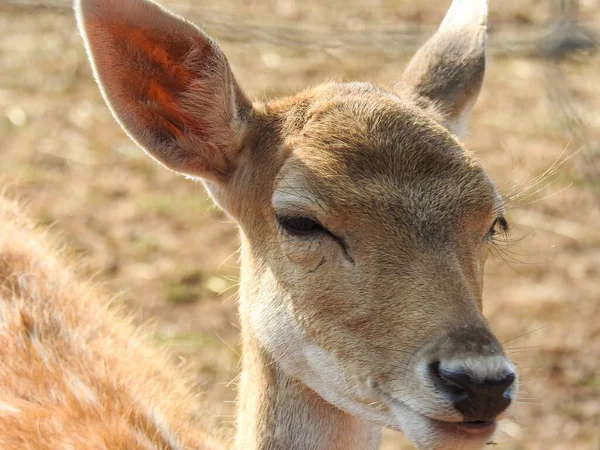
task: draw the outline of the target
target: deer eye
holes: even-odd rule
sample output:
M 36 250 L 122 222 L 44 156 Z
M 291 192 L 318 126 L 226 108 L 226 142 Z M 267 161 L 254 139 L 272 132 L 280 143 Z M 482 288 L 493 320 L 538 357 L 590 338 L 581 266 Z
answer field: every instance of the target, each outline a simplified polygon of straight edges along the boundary
M 298 236 L 305 236 L 321 232 L 328 232 L 317 220 L 302 216 L 282 217 L 277 216 L 277 221 L 284 230 L 290 234 Z
M 494 222 L 488 232 L 487 237 L 490 241 L 491 240 L 500 233 L 506 233 L 509 231 L 509 227 L 508 223 L 504 217 L 498 217 Z

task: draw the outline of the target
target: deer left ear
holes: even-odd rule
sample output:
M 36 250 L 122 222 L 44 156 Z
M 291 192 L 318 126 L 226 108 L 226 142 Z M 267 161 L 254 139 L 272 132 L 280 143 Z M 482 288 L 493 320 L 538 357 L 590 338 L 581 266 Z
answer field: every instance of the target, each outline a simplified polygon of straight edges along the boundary
M 252 108 L 235 79 L 225 56 L 214 41 L 195 26 L 148 0 L 75 0 L 78 25 L 84 40 L 96 80 L 106 101 L 117 120 L 132 139 L 152 157 L 168 168 L 186 175 L 202 178 L 218 186 L 225 186 L 239 164 L 239 154 Z
M 487 17 L 487 0 L 453 0 L 451 5 L 437 32 L 421 48 L 412 59 L 396 87 L 426 109 L 434 109 L 441 117 L 442 124 L 460 138 L 465 134 L 468 117 L 477 98 L 484 78 Z

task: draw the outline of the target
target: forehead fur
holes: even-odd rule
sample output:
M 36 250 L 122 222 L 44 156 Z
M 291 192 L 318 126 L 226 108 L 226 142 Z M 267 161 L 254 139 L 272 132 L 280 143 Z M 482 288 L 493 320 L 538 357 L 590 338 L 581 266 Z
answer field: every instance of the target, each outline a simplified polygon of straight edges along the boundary
M 296 98 L 286 120 L 291 137 L 286 144 L 294 151 L 280 173 L 280 180 L 293 174 L 296 179 L 300 172 L 316 196 L 327 201 L 332 208 L 373 207 L 381 206 L 389 210 L 411 214 L 418 210 L 424 216 L 435 216 L 437 220 L 446 220 L 450 214 L 460 214 L 468 209 L 492 208 L 497 201 L 494 187 L 475 158 L 461 146 L 449 132 L 437 123 L 434 116 L 422 110 L 405 98 L 365 83 L 331 83 L 311 90 Z

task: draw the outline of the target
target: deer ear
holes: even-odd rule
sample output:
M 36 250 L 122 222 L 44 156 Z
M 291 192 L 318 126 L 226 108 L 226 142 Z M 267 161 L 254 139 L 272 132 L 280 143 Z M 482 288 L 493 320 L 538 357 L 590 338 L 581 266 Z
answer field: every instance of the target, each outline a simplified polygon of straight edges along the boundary
M 487 0 L 453 0 L 451 5 L 437 32 L 425 43 L 412 59 L 397 86 L 398 90 L 407 94 L 426 109 L 434 109 L 441 118 L 442 124 L 459 137 L 464 134 L 469 113 L 477 98 L 484 78 L 487 16 Z
M 214 41 L 192 24 L 171 14 L 153 2 L 146 0 L 74 0 L 79 30 L 84 39 L 95 77 L 114 116 L 130 137 L 150 155 L 166 167 L 186 175 L 203 178 L 217 184 L 225 182 L 235 169 L 237 157 L 247 120 L 251 112 L 251 105 L 237 84 L 225 56 Z

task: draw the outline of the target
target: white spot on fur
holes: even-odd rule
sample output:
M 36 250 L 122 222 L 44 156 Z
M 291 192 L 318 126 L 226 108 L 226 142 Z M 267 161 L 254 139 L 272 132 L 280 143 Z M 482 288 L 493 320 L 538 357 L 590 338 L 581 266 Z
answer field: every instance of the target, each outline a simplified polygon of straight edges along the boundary
M 169 427 L 166 421 L 162 415 L 154 409 L 150 409 L 146 414 L 148 418 L 154 425 L 157 431 L 160 436 L 168 445 L 170 450 L 185 450 L 179 442 L 178 438 L 170 432 Z
M 74 374 L 67 372 L 65 375 L 65 382 L 70 391 L 79 401 L 87 403 L 94 405 L 98 404 L 98 399 L 92 388 L 87 385 L 79 378 Z
M 20 410 L 17 408 L 13 406 L 3 402 L 0 402 L 0 412 L 7 413 L 16 414 L 20 413 Z
M 29 335 L 30 341 L 32 347 L 39 355 L 45 365 L 49 365 L 48 364 L 50 358 L 47 351 L 42 343 L 39 338 L 39 333 L 37 328 L 34 324 Z

